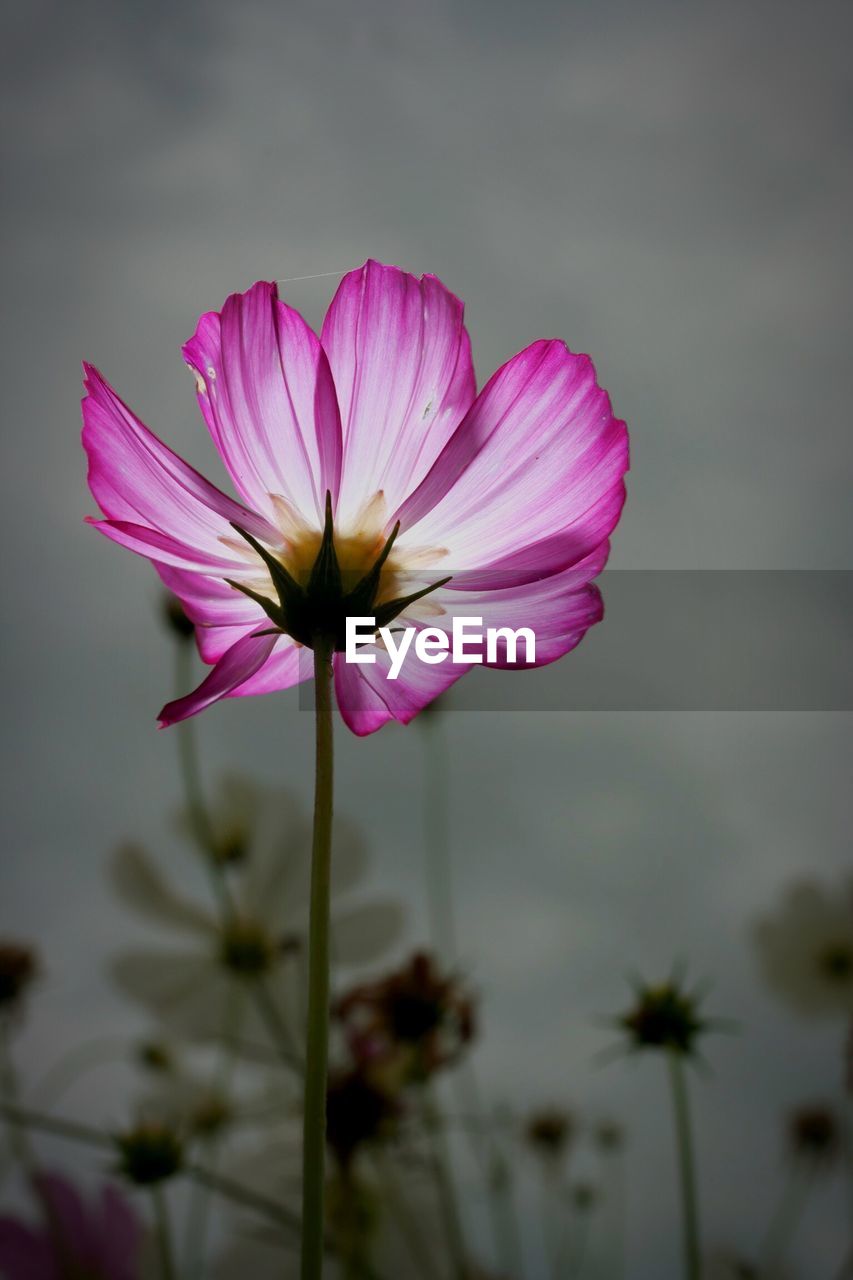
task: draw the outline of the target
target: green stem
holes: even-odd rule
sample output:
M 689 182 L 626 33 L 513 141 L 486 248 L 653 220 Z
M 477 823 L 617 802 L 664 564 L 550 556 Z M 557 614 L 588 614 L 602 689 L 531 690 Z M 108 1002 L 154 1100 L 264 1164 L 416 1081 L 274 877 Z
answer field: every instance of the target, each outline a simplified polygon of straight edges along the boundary
M 669 1071 L 673 1106 L 683 1222 L 684 1273 L 686 1280 L 701 1280 L 701 1261 L 699 1235 L 699 1220 L 694 1157 L 687 1089 L 683 1058 L 678 1052 L 670 1050 L 668 1054 Z
M 0 1102 L 0 1114 L 16 1124 L 103 1149 L 115 1150 L 113 1139 L 108 1135 L 92 1127 L 59 1117 L 51 1116 L 22 1107 Z
M 412 1264 L 419 1272 L 423 1280 L 438 1280 L 438 1269 L 432 1255 L 433 1242 L 426 1236 L 417 1217 L 412 1211 L 392 1172 L 389 1168 L 383 1153 L 378 1148 L 374 1153 L 373 1162 L 379 1176 L 383 1198 L 397 1224 L 399 1232 L 407 1244 Z
M 448 806 L 449 776 L 446 740 L 442 732 L 442 714 L 440 710 L 429 710 L 423 720 L 424 762 L 424 802 L 423 827 L 426 861 L 427 906 L 432 944 L 447 965 L 454 965 L 458 959 L 457 936 L 452 895 Z
M 191 1188 L 186 1215 L 186 1272 L 196 1280 L 201 1280 L 206 1269 L 206 1251 L 211 1187 L 196 1181 Z M 227 1005 L 222 1027 L 224 1044 L 211 1082 L 216 1095 L 230 1100 L 235 1066 L 235 1043 L 245 1007 L 244 1001 L 231 999 Z M 204 1162 L 215 1174 L 222 1149 L 222 1133 L 217 1131 L 202 1141 L 201 1145 Z
M 767 1229 L 760 1253 L 760 1275 L 775 1274 L 789 1249 L 802 1216 L 813 1182 L 810 1168 L 799 1165 L 794 1168 Z
M 441 1119 L 424 1085 L 423 1115 L 425 1128 L 430 1142 L 430 1161 L 439 1199 L 439 1205 L 448 1239 L 449 1250 L 453 1261 L 453 1273 L 458 1280 L 464 1280 L 467 1273 L 467 1253 L 463 1231 L 458 1209 L 457 1197 L 450 1169 L 449 1153 Z
M 423 734 L 424 792 L 423 823 L 427 909 L 431 945 L 447 966 L 458 964 L 458 935 L 454 907 L 448 798 L 450 789 L 450 777 L 447 740 L 443 730 L 444 716 L 440 709 L 432 707 L 419 720 Z M 453 1073 L 453 1083 L 461 1110 L 470 1112 L 477 1122 L 471 1131 L 471 1142 L 485 1181 L 495 1247 L 503 1269 L 510 1275 L 519 1275 L 522 1269 L 511 1174 L 488 1130 L 476 1072 L 469 1057 Z
M 230 920 L 236 913 L 227 882 L 217 859 L 216 836 L 204 795 L 195 740 L 195 726 L 192 719 L 186 719 L 176 726 L 176 732 L 180 767 L 184 793 L 193 836 L 204 858 L 214 896 L 224 920 Z M 179 640 L 176 649 L 176 684 L 179 693 L 191 683 L 192 647 L 184 640 Z
M 193 834 L 202 856 L 223 924 L 227 925 L 238 914 L 228 882 L 217 856 L 216 834 L 206 802 L 199 765 L 194 723 L 191 719 L 181 722 L 176 728 L 180 766 L 185 800 Z M 267 1027 L 271 1040 L 285 1064 L 297 1073 L 301 1073 L 303 1066 L 299 1053 L 263 977 L 259 976 L 249 985 L 259 1015 Z M 191 681 L 192 648 L 181 639 L 176 648 L 176 685 L 179 694 Z
M 315 797 L 310 900 L 308 998 L 303 1143 L 303 1199 L 301 1269 L 302 1280 L 318 1280 L 322 1273 L 324 1222 L 324 1175 L 329 999 L 329 920 L 333 794 L 332 655 L 332 645 L 327 638 L 317 640 L 314 650 L 316 743 Z
M 273 1200 L 250 1190 L 245 1185 L 202 1166 L 189 1164 L 184 1166 L 183 1172 L 190 1179 L 207 1187 L 223 1198 L 243 1207 L 251 1209 L 262 1215 L 271 1222 L 298 1236 L 301 1229 L 299 1218 Z
M 150 1189 L 154 1211 L 155 1231 L 162 1280 L 176 1280 L 176 1274 L 173 1253 L 171 1228 L 167 1200 L 162 1185 L 156 1184 Z
M 18 1100 L 17 1078 L 8 1048 L 6 1024 L 0 1019 L 0 1104 L 5 1118 L 10 1151 L 26 1175 L 31 1178 L 37 1171 L 37 1164 L 30 1146 L 25 1126 L 17 1117 L 16 1113 Z

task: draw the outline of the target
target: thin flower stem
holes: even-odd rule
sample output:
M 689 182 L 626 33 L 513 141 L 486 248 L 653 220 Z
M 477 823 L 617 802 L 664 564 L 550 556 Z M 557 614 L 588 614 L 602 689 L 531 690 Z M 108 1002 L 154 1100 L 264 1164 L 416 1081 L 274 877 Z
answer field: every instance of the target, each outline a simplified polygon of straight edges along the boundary
M 297 1215 L 291 1213 L 277 1202 L 267 1197 L 249 1190 L 246 1186 L 210 1169 L 192 1164 L 184 1165 L 183 1171 L 187 1177 L 210 1188 L 213 1192 L 230 1201 L 243 1207 L 252 1209 L 277 1225 L 283 1227 L 297 1237 L 301 1230 L 301 1224 Z
M 671 1049 L 668 1053 L 668 1061 L 674 1118 L 683 1221 L 684 1272 L 685 1280 L 700 1280 L 701 1272 L 698 1202 L 688 1096 L 684 1067 L 683 1056 Z
M 565 1269 L 559 1270 L 555 1273 L 559 1280 L 574 1280 L 581 1275 L 586 1260 L 589 1242 L 591 1223 L 591 1216 L 589 1212 L 585 1212 L 581 1217 L 574 1236 L 573 1260 L 565 1265 Z
M 173 1251 L 171 1225 L 167 1199 L 162 1184 L 152 1185 L 151 1194 L 154 1213 L 155 1231 L 162 1280 L 176 1280 L 176 1274 Z
M 439 1199 L 439 1205 L 448 1239 L 448 1245 L 453 1261 L 453 1272 L 458 1280 L 464 1280 L 467 1273 L 467 1253 L 455 1188 L 450 1169 L 449 1154 L 441 1119 L 424 1085 L 423 1112 L 424 1124 L 430 1143 L 430 1162 Z
M 404 1237 L 409 1248 L 412 1262 L 424 1280 L 437 1280 L 439 1273 L 432 1254 L 432 1242 L 427 1239 L 416 1216 L 412 1211 L 383 1154 L 377 1149 L 374 1153 L 374 1162 L 382 1187 L 383 1197 L 397 1223 L 400 1234 Z
M 789 1250 L 813 1186 L 812 1170 L 801 1164 L 794 1168 L 783 1191 L 781 1198 L 768 1226 L 760 1253 L 760 1275 L 774 1275 Z
M 426 864 L 427 904 L 432 945 L 448 965 L 456 964 L 458 957 L 457 934 L 452 893 L 448 805 L 449 779 L 447 744 L 442 729 L 442 714 L 440 710 L 429 709 L 423 719 L 424 767 L 424 801 L 423 824 Z
M 114 1143 L 111 1137 L 92 1127 L 59 1117 L 47 1115 L 22 1107 L 0 1102 L 0 1113 L 9 1120 L 19 1125 L 49 1133 L 98 1148 L 114 1150 Z
M 191 1189 L 186 1215 L 186 1272 L 197 1280 L 201 1280 L 206 1268 L 206 1252 L 211 1188 L 206 1184 L 195 1182 Z M 245 1008 L 245 1001 L 232 998 L 228 1002 L 222 1028 L 224 1041 L 212 1083 L 215 1092 L 222 1097 L 229 1098 L 236 1064 L 235 1042 Z M 222 1150 L 222 1133 L 217 1131 L 202 1141 L 204 1161 L 215 1173 Z
M 202 855 L 222 921 L 226 925 L 236 916 L 237 910 L 223 869 L 217 857 L 216 836 L 202 785 L 193 721 L 189 718 L 176 726 L 180 765 L 184 794 L 194 837 Z M 249 985 L 259 1014 L 266 1025 L 272 1041 L 285 1064 L 299 1074 L 305 1066 L 263 978 L 259 977 Z M 183 640 L 178 640 L 176 650 L 176 684 L 178 696 L 191 681 L 191 647 Z
M 324 1176 L 329 1002 L 329 928 L 333 794 L 332 650 L 332 643 L 326 638 L 318 638 L 314 651 L 316 741 L 316 761 L 308 955 L 309 959 L 303 1142 L 303 1199 L 301 1270 L 302 1280 L 318 1280 L 322 1273 L 324 1220 Z
M 427 911 L 432 947 L 448 967 L 458 964 L 458 933 L 454 908 L 449 811 L 450 774 L 443 712 L 433 706 L 421 717 L 424 773 L 423 825 Z M 461 1109 L 471 1112 L 477 1122 L 471 1131 L 471 1142 L 485 1181 L 495 1246 L 503 1269 L 513 1276 L 522 1273 L 521 1251 L 512 1192 L 512 1177 L 487 1126 L 476 1072 L 470 1058 L 466 1058 L 453 1074 L 453 1083 Z
M 0 1022 L 0 1103 L 6 1123 L 10 1151 L 28 1177 L 32 1178 L 37 1170 L 36 1161 L 30 1146 L 25 1125 L 17 1117 L 18 1090 L 16 1073 L 9 1053 L 5 1023 Z
M 195 726 L 191 718 L 176 726 L 179 760 L 186 805 L 194 837 L 204 858 L 214 896 L 224 921 L 234 917 L 235 909 L 227 881 L 218 862 L 215 832 L 206 803 L 201 777 L 195 738 Z M 191 683 L 192 648 L 184 639 L 178 639 L 176 647 L 176 683 L 178 695 Z

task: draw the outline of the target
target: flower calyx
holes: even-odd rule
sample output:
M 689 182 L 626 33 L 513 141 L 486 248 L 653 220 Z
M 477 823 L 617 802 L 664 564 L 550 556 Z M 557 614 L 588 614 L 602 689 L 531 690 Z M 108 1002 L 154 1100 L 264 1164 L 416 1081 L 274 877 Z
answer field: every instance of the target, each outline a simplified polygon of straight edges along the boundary
M 447 577 L 410 594 L 385 601 L 379 599 L 382 572 L 400 530 L 400 523 L 396 523 L 370 568 L 350 587 L 338 561 L 335 544 L 331 493 L 327 491 L 323 535 L 314 563 L 305 585 L 299 582 L 279 559 L 247 531 L 236 524 L 232 526 L 262 560 L 269 573 L 278 599 L 274 600 L 238 581 L 227 578 L 228 583 L 260 605 L 275 626 L 269 631 L 287 634 L 300 644 L 313 649 L 321 641 L 340 653 L 346 649 L 345 625 L 347 617 L 374 617 L 377 629 L 386 626 L 409 606 L 449 581 Z

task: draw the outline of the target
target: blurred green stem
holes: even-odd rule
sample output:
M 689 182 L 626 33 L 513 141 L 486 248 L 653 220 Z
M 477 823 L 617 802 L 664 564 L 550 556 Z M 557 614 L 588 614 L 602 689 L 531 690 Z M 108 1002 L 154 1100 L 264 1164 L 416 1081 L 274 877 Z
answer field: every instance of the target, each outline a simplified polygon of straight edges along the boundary
M 186 1218 L 186 1272 L 196 1280 L 201 1280 L 206 1268 L 206 1251 L 211 1187 L 196 1180 L 191 1188 Z M 245 1007 L 244 1002 L 233 998 L 227 1003 L 223 1025 L 223 1044 L 212 1080 L 213 1089 L 216 1096 L 229 1100 L 236 1059 L 236 1044 Z M 222 1149 L 222 1134 L 218 1130 L 201 1142 L 205 1164 L 215 1175 Z
M 234 916 L 234 907 L 227 882 L 217 856 L 217 845 L 215 832 L 208 810 L 201 781 L 199 762 L 195 738 L 195 723 L 191 717 L 176 725 L 179 760 L 186 805 L 194 837 L 204 857 L 212 889 L 224 920 Z M 192 643 L 182 638 L 176 642 L 176 688 L 179 696 L 192 683 Z
M 413 1265 L 425 1280 L 437 1280 L 438 1272 L 432 1253 L 434 1242 L 426 1238 L 417 1217 L 412 1211 L 393 1173 L 389 1168 L 380 1147 L 373 1154 L 373 1162 L 381 1184 L 383 1197 L 408 1246 Z
M 444 729 L 444 715 L 439 707 L 431 706 L 420 718 L 423 748 L 423 828 L 427 909 L 431 945 L 441 960 L 450 968 L 458 964 L 458 937 L 453 896 L 449 809 L 450 775 L 447 738 Z M 468 1056 L 452 1075 L 460 1110 L 471 1115 L 476 1122 L 470 1131 L 475 1157 L 479 1163 L 485 1180 L 496 1250 L 502 1267 L 511 1275 L 518 1276 L 522 1271 L 521 1253 L 513 1198 L 512 1173 L 489 1130 L 474 1065 Z
M 667 1053 L 673 1106 L 679 1178 L 680 1182 L 683 1225 L 684 1270 L 685 1280 L 701 1280 L 701 1260 L 699 1236 L 699 1222 L 695 1167 L 688 1097 L 683 1055 L 674 1049 Z
M 308 956 L 309 962 L 303 1136 L 303 1199 L 301 1270 L 302 1280 L 318 1280 L 322 1273 L 324 1222 L 324 1176 L 329 1004 L 329 928 L 333 791 L 332 646 L 328 638 L 317 638 L 314 651 L 315 707 L 316 732 L 315 791 Z
M 776 1273 L 791 1245 L 813 1185 L 812 1170 L 799 1163 L 792 1171 L 768 1226 L 759 1256 L 760 1260 L 759 1274 L 770 1276 Z
M 426 861 L 427 908 L 432 945 L 448 965 L 455 964 L 458 958 L 457 939 L 451 876 L 448 799 L 450 778 L 448 765 L 447 744 L 443 729 L 443 718 L 441 710 L 429 708 L 423 718 L 424 770 L 424 800 L 423 827 Z
M 7 1025 L 4 1019 L 0 1018 L 0 1099 L 2 1099 L 10 1150 L 27 1176 L 32 1177 L 37 1170 L 36 1162 L 29 1141 L 25 1126 L 15 1116 L 18 1100 L 18 1091 L 17 1078 L 9 1051 Z
M 449 1154 L 442 1119 L 428 1091 L 428 1086 L 424 1085 L 422 1090 L 423 1096 L 423 1120 L 430 1147 L 429 1157 L 439 1199 L 439 1207 L 443 1218 L 456 1280 L 465 1280 L 467 1272 L 467 1252 L 458 1207 L 458 1201 L 450 1168 Z
M 176 1274 L 173 1255 L 171 1227 L 167 1199 L 162 1184 L 157 1183 L 151 1189 L 151 1195 L 154 1212 L 155 1232 L 162 1280 L 176 1280 Z
M 201 779 L 195 736 L 195 726 L 191 718 L 175 726 L 184 794 L 194 837 L 202 855 L 222 921 L 225 925 L 238 913 L 218 854 L 216 835 L 207 805 Z M 304 1069 L 299 1053 L 262 976 L 258 976 L 249 986 L 259 1014 L 266 1026 L 272 1040 L 285 1064 L 298 1073 Z M 176 643 L 176 688 L 179 696 L 192 681 L 192 645 L 182 638 Z

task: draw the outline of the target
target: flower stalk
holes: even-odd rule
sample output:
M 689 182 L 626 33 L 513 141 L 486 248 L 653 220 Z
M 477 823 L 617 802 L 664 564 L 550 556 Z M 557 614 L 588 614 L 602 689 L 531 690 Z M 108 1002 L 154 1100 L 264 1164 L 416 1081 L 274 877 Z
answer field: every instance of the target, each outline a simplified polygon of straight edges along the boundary
M 332 638 L 319 636 L 314 645 L 316 744 L 316 761 L 308 958 L 309 962 L 303 1142 L 303 1194 L 301 1272 L 302 1280 L 320 1280 L 324 1245 L 324 1181 L 329 1001 L 329 931 L 333 797 Z
M 693 1145 L 683 1054 L 671 1048 L 667 1052 L 673 1108 L 682 1209 L 683 1231 L 684 1269 L 685 1280 L 700 1280 L 701 1273 L 698 1202 Z
M 151 1193 L 154 1215 L 156 1239 L 162 1280 L 176 1280 L 171 1228 L 168 1206 L 164 1190 L 160 1183 L 152 1186 Z

